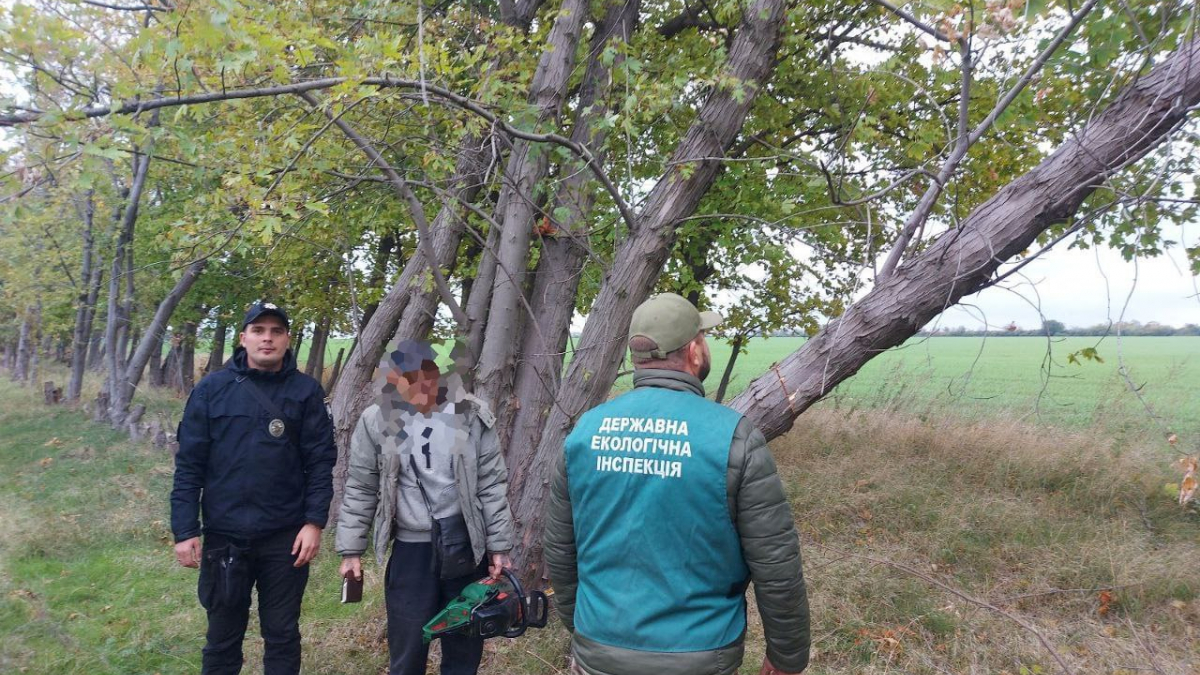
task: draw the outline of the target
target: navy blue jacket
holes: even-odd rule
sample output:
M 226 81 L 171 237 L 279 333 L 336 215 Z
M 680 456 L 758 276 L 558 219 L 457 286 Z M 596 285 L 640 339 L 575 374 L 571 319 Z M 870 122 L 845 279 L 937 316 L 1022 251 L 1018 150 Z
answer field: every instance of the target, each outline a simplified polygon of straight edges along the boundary
M 247 366 L 245 350 L 239 347 L 227 367 L 203 378 L 192 391 L 179 426 L 174 486 L 171 496 L 171 524 L 176 542 L 201 535 L 201 512 L 204 532 L 242 538 L 255 538 L 308 523 L 324 528 L 332 496 L 332 471 L 337 455 L 332 426 L 319 382 L 297 370 L 293 351 L 287 350 L 280 372 L 263 372 Z M 242 379 L 250 378 L 283 414 L 288 431 L 276 438 L 268 430 L 273 417 L 247 389 Z

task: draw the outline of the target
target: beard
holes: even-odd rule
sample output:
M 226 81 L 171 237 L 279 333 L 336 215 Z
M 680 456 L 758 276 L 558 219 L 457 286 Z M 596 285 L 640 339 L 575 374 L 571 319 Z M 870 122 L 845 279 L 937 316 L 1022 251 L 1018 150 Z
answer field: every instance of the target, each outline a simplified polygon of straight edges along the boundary
M 711 370 L 711 366 L 712 364 L 710 355 L 706 353 L 698 371 L 697 376 L 701 382 L 705 381 Z

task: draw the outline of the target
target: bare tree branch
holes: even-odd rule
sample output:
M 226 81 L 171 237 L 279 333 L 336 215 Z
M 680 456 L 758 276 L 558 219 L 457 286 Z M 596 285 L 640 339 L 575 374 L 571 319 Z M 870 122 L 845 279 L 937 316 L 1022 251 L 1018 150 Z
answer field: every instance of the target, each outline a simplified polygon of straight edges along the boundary
M 914 236 L 924 226 L 947 183 L 971 147 L 990 129 L 997 119 L 1026 87 L 1085 17 L 1097 5 L 1099 0 L 1088 0 L 1033 61 L 1018 80 L 997 103 L 989 114 L 968 135 L 964 135 L 965 130 L 968 81 L 970 74 L 968 40 L 963 40 L 964 66 L 963 98 L 960 102 L 959 137 L 950 155 L 944 163 L 936 178 L 927 189 L 918 205 L 906 222 L 893 248 L 879 273 L 879 279 L 885 279 L 893 274 Z M 871 0 L 879 3 L 886 0 Z
M 957 42 L 949 36 L 933 27 L 919 20 L 915 16 L 903 9 L 885 0 L 869 0 L 873 3 L 893 13 L 923 32 L 939 40 L 952 43 Z
M 117 5 L 101 2 L 97 0 L 74 0 L 82 4 L 108 9 L 123 11 L 138 11 L 161 12 L 170 11 L 174 8 L 167 6 L 159 6 L 146 4 L 140 5 Z
M 385 173 L 398 195 L 407 202 L 418 232 L 419 239 L 418 244 L 426 257 L 432 277 L 442 299 L 462 329 L 468 326 L 467 317 L 453 296 L 430 248 L 430 234 L 423 206 L 406 181 L 397 173 L 368 140 L 363 137 L 338 115 L 334 115 L 333 111 L 323 107 L 311 93 L 303 91 L 296 94 L 315 108 L 323 110 L 324 114 L 361 150 Z

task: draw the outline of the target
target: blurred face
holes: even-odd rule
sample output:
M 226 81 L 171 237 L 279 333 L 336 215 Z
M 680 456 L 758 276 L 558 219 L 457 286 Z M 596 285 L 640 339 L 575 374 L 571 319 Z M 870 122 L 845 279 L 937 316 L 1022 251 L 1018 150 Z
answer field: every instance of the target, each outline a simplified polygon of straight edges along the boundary
M 402 372 L 394 368 L 388 375 L 388 381 L 394 385 L 397 391 L 403 399 L 419 409 L 426 410 L 436 405 L 440 378 L 440 371 L 433 362 L 425 361 L 419 370 Z
M 289 332 L 279 317 L 268 314 L 247 325 L 240 335 L 240 345 L 246 349 L 248 365 L 252 368 L 264 371 L 279 371 L 290 342 Z

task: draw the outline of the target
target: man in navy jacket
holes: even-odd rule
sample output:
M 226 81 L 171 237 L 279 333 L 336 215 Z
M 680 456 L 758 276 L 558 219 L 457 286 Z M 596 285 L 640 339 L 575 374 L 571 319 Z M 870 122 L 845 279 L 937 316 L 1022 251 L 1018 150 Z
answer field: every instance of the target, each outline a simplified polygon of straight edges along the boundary
M 252 587 L 257 586 L 266 675 L 296 674 L 300 669 L 299 613 L 312 558 L 317 554 L 332 495 L 332 470 L 337 453 L 323 391 L 318 381 L 297 371 L 290 343 L 288 316 L 276 304 L 259 302 L 251 307 L 243 320 L 240 345 L 227 367 L 204 378 L 190 394 L 178 432 L 179 447 L 170 506 L 176 558 L 182 566 L 200 569 L 198 596 L 209 618 L 201 672 L 216 675 L 239 673 L 243 662 L 242 645 L 247 625 Z

